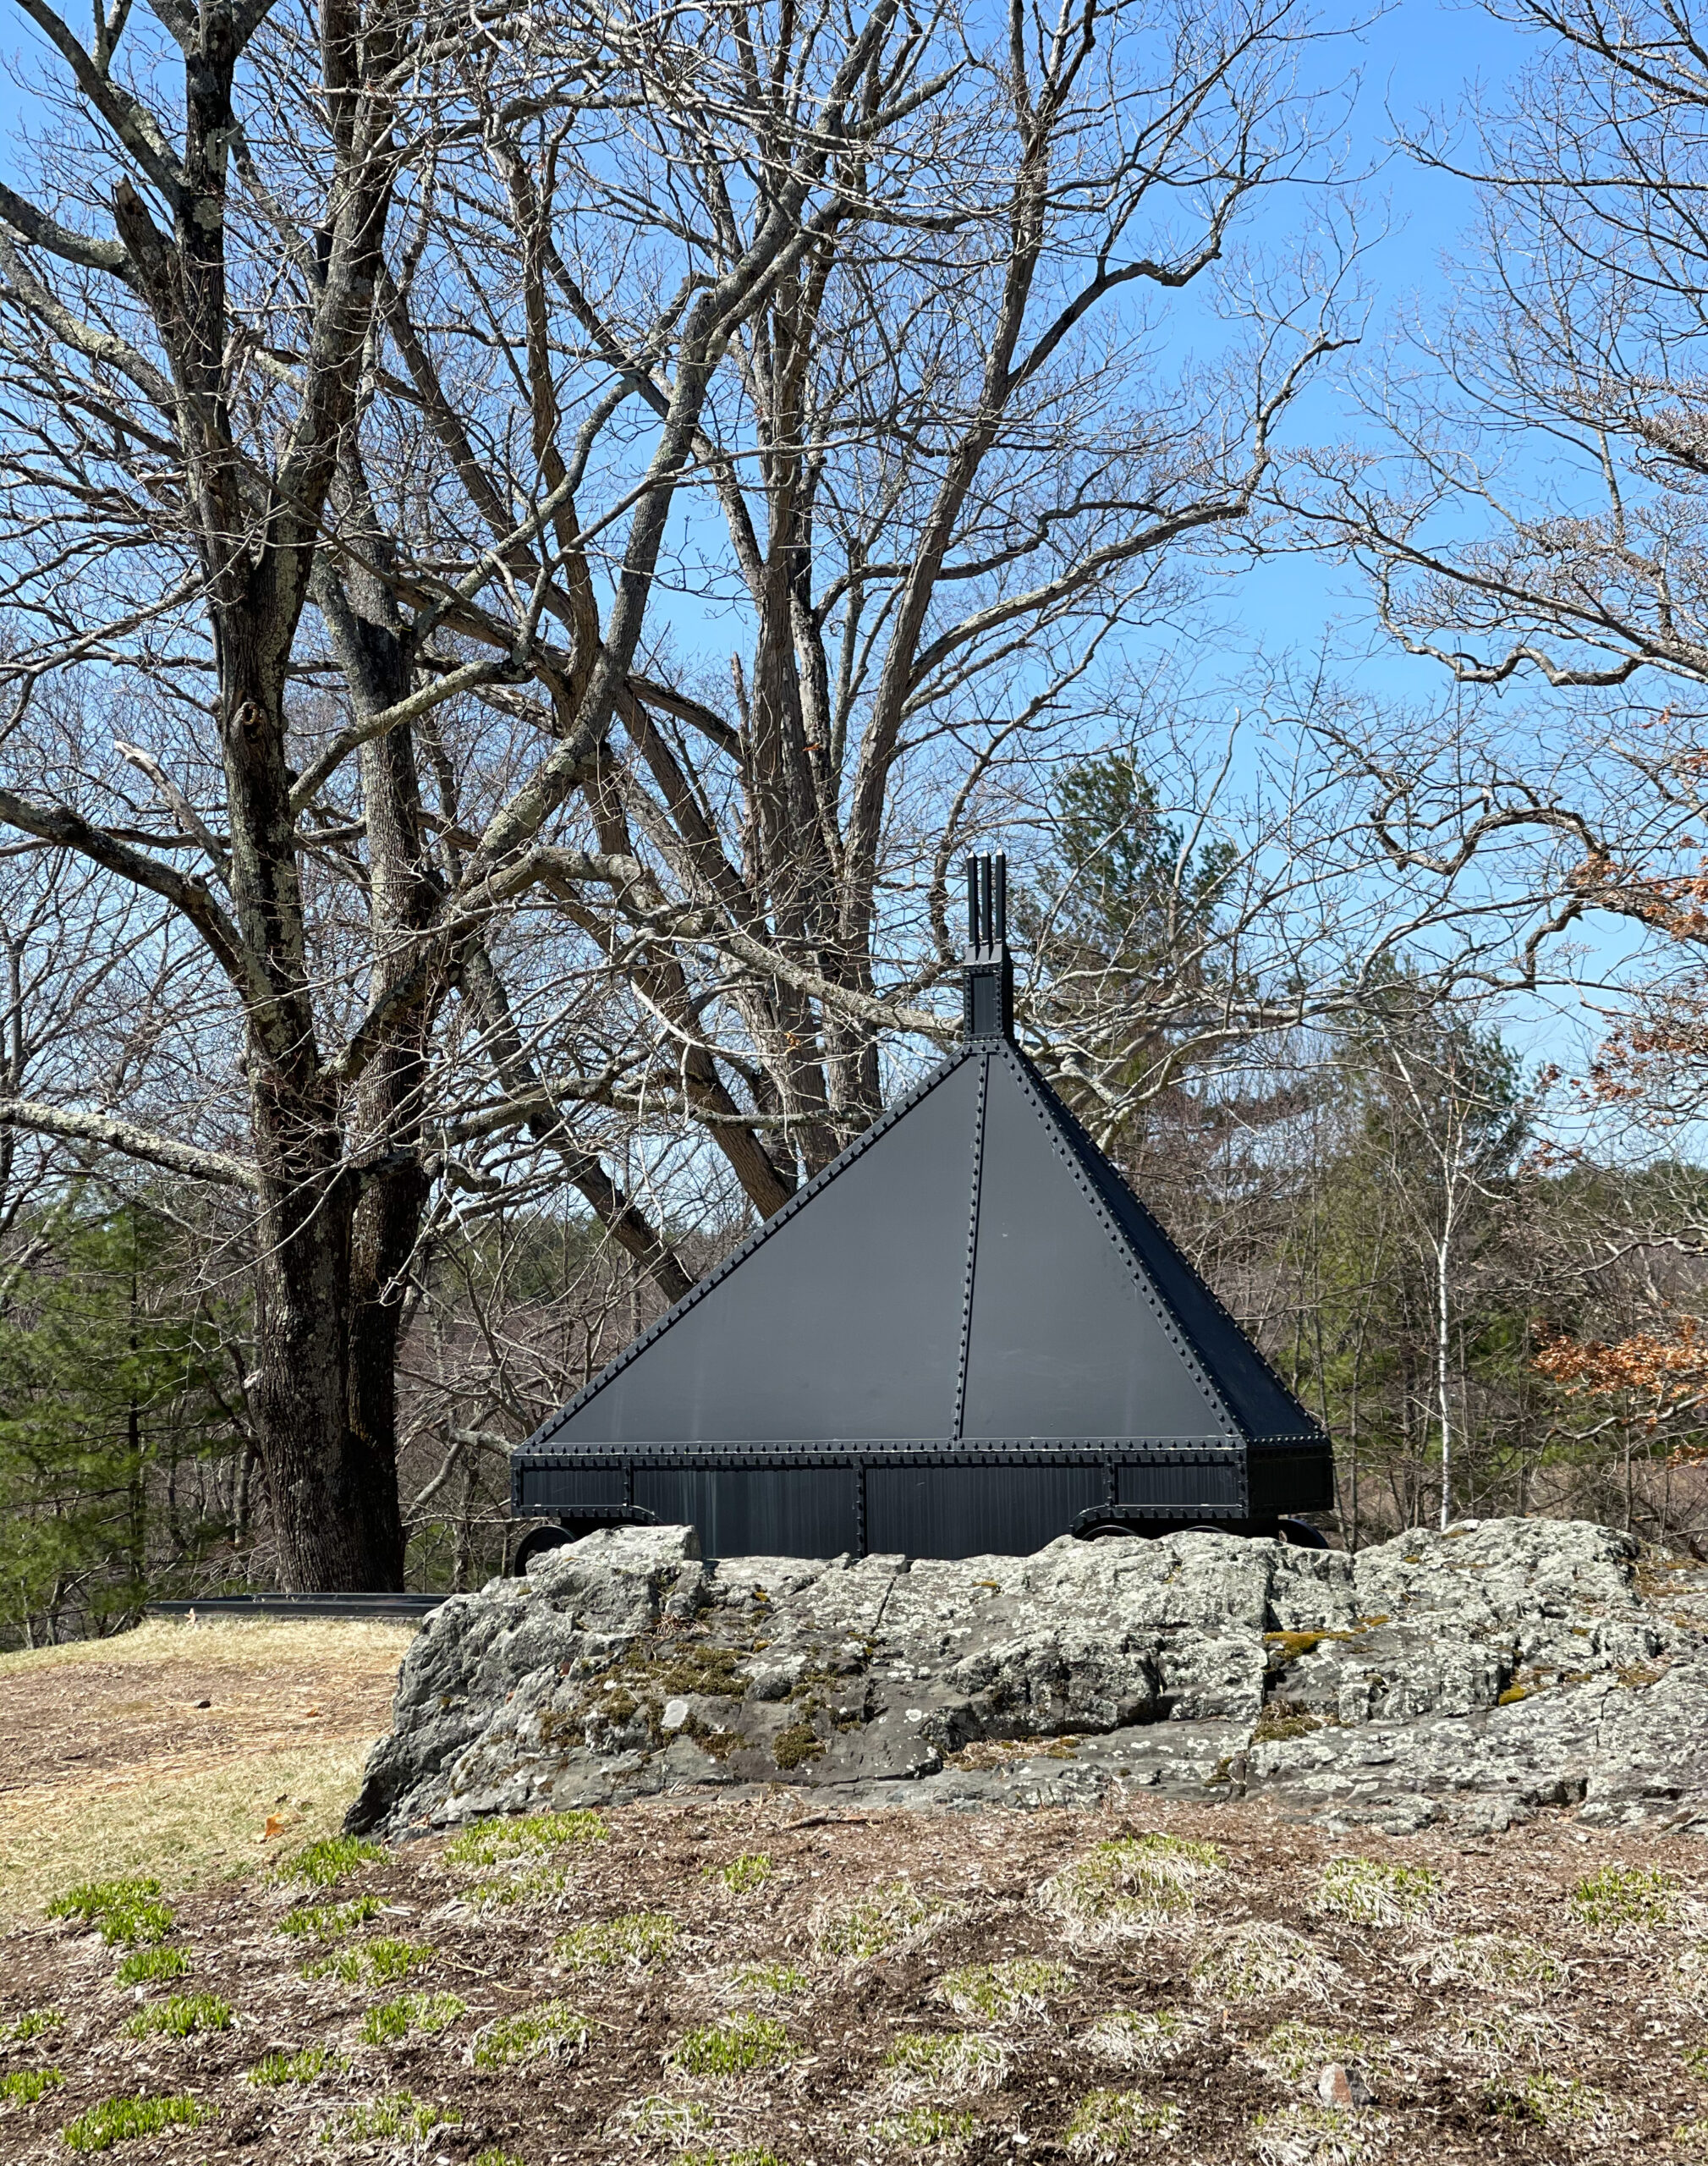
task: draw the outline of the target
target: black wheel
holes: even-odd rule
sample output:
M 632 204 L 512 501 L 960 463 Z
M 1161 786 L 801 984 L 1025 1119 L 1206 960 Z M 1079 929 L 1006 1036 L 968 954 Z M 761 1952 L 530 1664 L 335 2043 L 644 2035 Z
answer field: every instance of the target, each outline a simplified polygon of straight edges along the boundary
M 1095 1523 L 1077 1531 L 1079 1538 L 1089 1541 L 1142 1538 L 1140 1530 L 1130 1523 L 1112 1520 Z
M 1326 1550 L 1330 1546 L 1327 1537 L 1321 1530 L 1300 1520 L 1283 1517 L 1277 1523 L 1278 1538 L 1290 1545 L 1309 1549 Z
M 554 1524 L 535 1526 L 524 1537 L 513 1555 L 510 1569 L 512 1575 L 522 1576 L 528 1564 L 534 1558 L 570 1543 L 576 1537 L 569 1529 Z

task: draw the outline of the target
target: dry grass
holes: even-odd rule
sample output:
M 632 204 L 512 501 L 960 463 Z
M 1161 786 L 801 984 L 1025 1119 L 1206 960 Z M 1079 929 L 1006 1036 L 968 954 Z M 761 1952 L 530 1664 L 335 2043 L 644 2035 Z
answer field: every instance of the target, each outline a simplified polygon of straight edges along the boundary
M 327 1619 L 233 1619 L 222 1615 L 189 1625 L 173 1619 L 147 1619 L 135 1629 L 102 1640 L 74 1641 L 37 1650 L 0 1652 L 0 1681 L 67 1667 L 85 1672 L 139 1668 L 168 1661 L 187 1682 L 208 1672 L 243 1678 L 270 1677 L 284 1671 L 335 1686 L 337 1670 L 366 1678 L 379 1666 L 394 1675 L 398 1661 L 418 1628 L 409 1622 L 351 1622 Z
M 102 1875 L 151 1872 L 169 1889 L 249 1872 L 280 1847 L 336 1831 L 371 1742 L 385 1728 L 398 1665 L 415 1629 L 408 1624 L 222 1621 L 204 1626 L 154 1621 L 114 1638 L 0 1657 L 0 1923 L 27 1916 L 99 1860 Z
M 1708 1860 L 1692 1839 L 1589 1835 L 1562 1815 L 1469 1844 L 1440 1833 L 1358 1843 L 1280 1821 L 1261 1806 L 1156 1805 L 1134 1821 L 1109 1813 L 841 1814 L 822 1797 L 700 1795 L 422 1842 L 374 1861 L 347 1847 L 316 1854 L 321 1884 L 257 1874 L 332 1827 L 354 1782 L 365 1738 L 290 1753 L 268 1741 L 291 1708 L 257 1715 L 258 1756 L 181 1773 L 153 1796 L 131 1760 L 64 1773 L 59 1817 L 7 1871 L 27 1917 L 0 1943 L 0 2159 L 41 2166 L 113 2131 L 129 2166 L 299 2166 L 452 2159 L 460 2166 L 845 2166 L 1166 2162 L 1171 2166 L 1585 2166 L 1708 2158 L 1708 2034 L 1695 1996 Z M 46 1919 L 40 1899 L 130 1871 L 159 1877 L 182 1969 L 130 1985 L 88 1915 Z M 343 1666 L 344 1707 L 373 1704 L 378 1654 L 311 1630 L 292 1650 L 297 1696 L 317 1654 Z M 1348 2112 L 1321 2104 L 1316 2077 L 1329 2059 L 1361 2064 L 1378 2104 Z M 259 1811 L 284 1789 L 315 1799 L 283 1840 L 255 1841 Z M 188 1635 L 189 1684 L 129 1668 L 173 1707 L 217 1673 Z M 232 1649 L 223 1690 L 280 1673 L 275 1649 Z M 513 1872 L 539 1878 L 526 1909 L 478 1899 Z

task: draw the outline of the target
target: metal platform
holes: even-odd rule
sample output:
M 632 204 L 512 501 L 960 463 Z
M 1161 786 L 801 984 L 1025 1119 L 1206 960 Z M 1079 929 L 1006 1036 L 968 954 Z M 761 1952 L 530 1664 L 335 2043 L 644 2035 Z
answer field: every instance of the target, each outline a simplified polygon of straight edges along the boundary
M 144 1607 L 147 1616 L 188 1620 L 194 1619 L 321 1619 L 420 1621 L 447 1598 L 443 1594 L 381 1593 L 315 1594 L 260 1593 L 183 1600 L 150 1601 Z

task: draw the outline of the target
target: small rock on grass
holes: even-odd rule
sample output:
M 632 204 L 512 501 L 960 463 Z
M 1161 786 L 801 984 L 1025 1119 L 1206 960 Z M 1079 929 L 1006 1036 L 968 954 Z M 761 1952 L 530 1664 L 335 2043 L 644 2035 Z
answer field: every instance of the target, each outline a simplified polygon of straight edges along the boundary
M 1326 2064 L 1320 2073 L 1317 2084 L 1318 2097 L 1325 2106 L 1346 2109 L 1371 2107 L 1376 2103 L 1376 2095 L 1363 2071 L 1356 2065 L 1337 2062 Z

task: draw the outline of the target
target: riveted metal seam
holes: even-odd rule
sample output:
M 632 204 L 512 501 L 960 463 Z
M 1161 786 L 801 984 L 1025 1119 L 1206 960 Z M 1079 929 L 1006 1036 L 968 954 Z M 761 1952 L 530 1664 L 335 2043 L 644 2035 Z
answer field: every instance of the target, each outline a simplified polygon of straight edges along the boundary
M 1049 1446 L 993 1446 L 985 1440 L 958 1447 L 953 1439 L 936 1439 L 903 1445 L 865 1445 L 857 1452 L 807 1443 L 759 1446 L 732 1441 L 715 1444 L 644 1446 L 599 1445 L 517 1452 L 513 1463 L 519 1471 L 623 1472 L 629 1469 L 694 1471 L 876 1467 L 920 1465 L 1156 1467 L 1229 1465 L 1244 1456 L 1240 1442 L 1219 1437 L 1172 1446 L 1110 1449 L 1106 1439 L 1058 1439 Z
M 957 1375 L 952 1434 L 957 1443 L 963 1438 L 980 1214 L 982 1164 L 991 1057 L 987 1049 L 980 1063 L 972 1141 L 969 1229 L 958 1353 Z
M 1068 1143 L 1083 1171 L 1083 1152 L 1092 1152 L 1107 1168 L 1111 1176 L 1124 1190 L 1136 1210 L 1155 1228 L 1160 1237 L 1167 1242 L 1169 1238 L 1157 1217 L 1125 1181 L 1097 1146 L 1072 1110 L 1051 1091 L 1064 1117 Z M 1293 1394 L 1208 1280 L 1182 1257 L 1213 1308 L 1229 1326 L 1245 1338 L 1252 1353 L 1270 1375 L 1278 1391 L 1291 1399 Z M 1013 1047 L 1018 1064 L 1027 1072 L 1035 1088 L 1050 1091 L 1046 1080 L 1038 1074 L 1024 1052 L 1017 1047 Z M 1321 1441 L 1328 1433 L 1318 1424 L 1310 1441 Z M 1151 1288 L 1157 1300 L 1167 1305 L 1167 1297 L 1159 1288 Z M 1264 1439 L 1264 1443 L 1295 1442 L 1293 1438 Z M 1123 1249 L 1130 1246 L 1123 1232 L 1119 1237 Z M 1107 1215 L 1107 1209 L 1099 1198 L 1099 1208 Z
M 1138 1291 L 1162 1331 L 1184 1361 L 1212 1409 L 1219 1410 L 1231 1437 L 1242 1443 L 1248 1442 L 1244 1430 L 1187 1334 L 1096 1189 L 1052 1115 L 1048 1107 L 1017 1053 L 1015 1069 L 1030 1106 L 1049 1141 L 1116 1248 Z

